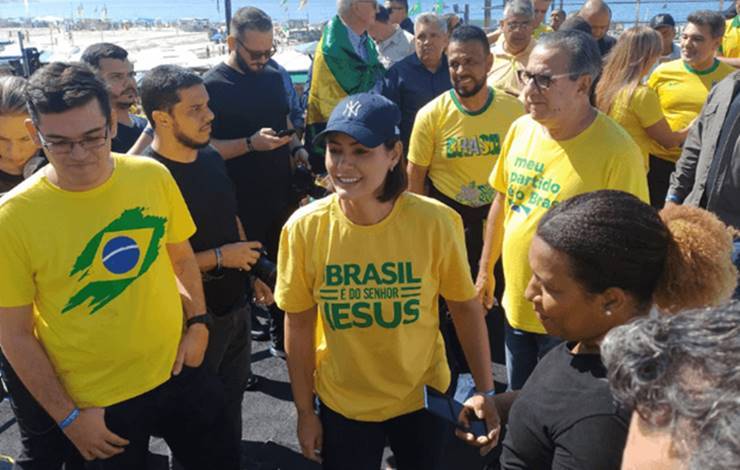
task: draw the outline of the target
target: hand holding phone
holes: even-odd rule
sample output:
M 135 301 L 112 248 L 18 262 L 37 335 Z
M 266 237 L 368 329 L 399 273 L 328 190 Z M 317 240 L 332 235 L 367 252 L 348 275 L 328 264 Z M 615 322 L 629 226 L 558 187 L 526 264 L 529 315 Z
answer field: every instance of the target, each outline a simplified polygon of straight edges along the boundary
M 294 135 L 296 132 L 296 130 L 294 129 L 283 129 L 276 132 L 277 137 L 281 137 L 290 136 Z
M 487 429 L 484 421 L 479 419 L 474 419 L 470 420 L 470 429 L 466 428 L 460 423 L 458 419 L 463 409 L 463 405 L 455 400 L 425 385 L 424 391 L 425 407 L 428 411 L 452 424 L 457 428 L 465 432 L 469 432 L 478 437 L 487 435 Z

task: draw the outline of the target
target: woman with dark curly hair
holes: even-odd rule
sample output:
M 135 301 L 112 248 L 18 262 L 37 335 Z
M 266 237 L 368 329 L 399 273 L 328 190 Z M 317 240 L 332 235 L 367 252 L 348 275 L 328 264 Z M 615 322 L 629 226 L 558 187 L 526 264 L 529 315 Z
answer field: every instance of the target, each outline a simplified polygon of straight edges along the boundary
M 737 273 L 730 260 L 731 237 L 726 228 L 714 215 L 700 209 L 682 206 L 659 215 L 653 208 L 628 193 L 604 190 L 577 196 L 553 208 L 542 218 L 530 248 L 529 259 L 533 274 L 525 294 L 534 305 L 537 316 L 549 334 L 566 340 L 541 360 L 521 391 L 498 395 L 494 399 L 501 418 L 509 423 L 501 459 L 501 469 L 619 469 L 629 422 L 629 412 L 615 405 L 606 380 L 606 371 L 599 352 L 601 341 L 611 329 L 648 314 L 654 305 L 662 312 L 675 312 L 684 308 L 717 303 L 728 298 L 735 286 Z
M 684 312 L 677 315 L 646 318 L 615 328 L 606 337 L 600 349 L 613 394 L 622 404 L 633 411 L 622 467 L 626 470 L 677 468 L 689 470 L 720 470 L 737 469 L 740 465 L 740 434 L 737 427 L 740 422 L 740 303 L 736 302 L 716 308 Z

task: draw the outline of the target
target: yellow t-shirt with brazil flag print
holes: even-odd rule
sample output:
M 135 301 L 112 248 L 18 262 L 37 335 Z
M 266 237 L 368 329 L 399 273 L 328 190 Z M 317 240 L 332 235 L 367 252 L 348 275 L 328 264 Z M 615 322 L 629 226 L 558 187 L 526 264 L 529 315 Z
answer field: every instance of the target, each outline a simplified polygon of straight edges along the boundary
M 13 282 L 0 282 L 0 307 L 14 307 L 33 304 L 34 328 L 64 388 L 78 407 L 105 407 L 142 394 L 165 382 L 170 376 L 182 330 L 183 312 L 166 244 L 185 241 L 194 233 L 195 227 L 177 185 L 165 167 L 153 160 L 113 154 L 114 170 L 107 182 L 91 190 L 76 192 L 62 190 L 47 179 L 43 170 L 37 173 L 0 199 L 0 278 Z
M 712 67 L 703 71 L 697 71 L 682 60 L 678 59 L 660 65 L 650 76 L 647 83 L 658 95 L 663 112 L 670 127 L 674 131 L 678 131 L 687 127 L 698 116 L 711 88 L 736 69 L 716 59 Z M 675 162 L 681 154 L 681 148 L 667 149 L 656 142 L 652 142 L 650 153 L 662 159 Z
M 451 381 L 443 341 L 439 331 L 438 295 L 455 302 L 473 299 L 475 292 L 467 261 L 461 218 L 450 208 L 429 198 L 404 192 L 397 200 L 391 212 L 384 220 L 369 227 L 353 224 L 342 212 L 335 194 L 297 210 L 285 225 L 281 234 L 275 297 L 277 304 L 288 314 L 305 311 L 315 306 L 326 339 L 317 352 L 315 386 L 318 396 L 329 408 L 351 419 L 376 422 L 419 410 L 423 407 L 423 385 L 445 390 Z
M 453 89 L 444 93 L 425 105 L 417 114 L 410 141 L 408 160 L 416 165 L 428 168 L 429 177 L 434 187 L 446 196 L 466 206 L 478 207 L 490 204 L 493 198 L 493 192 L 486 181 L 501 151 L 501 144 L 512 123 L 525 112 L 523 106 L 517 99 L 490 87 L 488 101 L 480 111 L 473 113 L 463 109 Z
M 627 97 L 627 89 L 620 91 L 616 96 L 608 115 L 623 127 L 639 146 L 644 158 L 644 165 L 647 172 L 649 166 L 649 151 L 653 140 L 647 133 L 646 129 L 660 122 L 664 117 L 657 94 L 652 89 L 640 84 L 633 92 L 631 97 Z
M 740 14 L 732 19 L 726 20 L 725 32 L 720 47 L 719 52 L 723 57 L 732 58 L 740 58 Z
M 634 141 L 614 120 L 599 112 L 594 122 L 579 135 L 569 140 L 559 141 L 552 139 L 543 127 L 527 115 L 516 121 L 505 139 L 501 156 L 490 178 L 491 187 L 505 196 L 504 217 L 504 231 L 502 251 L 504 275 L 506 281 L 503 304 L 509 323 L 516 329 L 543 334 L 545 330 L 535 315 L 532 304 L 523 295 L 532 275 L 528 258 L 529 247 L 541 217 L 552 207 L 576 195 L 603 189 L 621 190 L 634 194 L 644 201 L 648 200 L 647 180 L 641 153 Z

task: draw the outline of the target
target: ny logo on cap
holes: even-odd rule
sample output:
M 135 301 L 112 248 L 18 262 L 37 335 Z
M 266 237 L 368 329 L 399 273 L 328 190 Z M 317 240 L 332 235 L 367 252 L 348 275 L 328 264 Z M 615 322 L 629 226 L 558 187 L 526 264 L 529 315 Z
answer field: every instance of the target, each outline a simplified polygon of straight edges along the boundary
M 353 100 L 349 100 L 346 104 L 342 114 L 346 117 L 351 118 L 356 118 L 360 109 L 362 105 L 359 101 Z

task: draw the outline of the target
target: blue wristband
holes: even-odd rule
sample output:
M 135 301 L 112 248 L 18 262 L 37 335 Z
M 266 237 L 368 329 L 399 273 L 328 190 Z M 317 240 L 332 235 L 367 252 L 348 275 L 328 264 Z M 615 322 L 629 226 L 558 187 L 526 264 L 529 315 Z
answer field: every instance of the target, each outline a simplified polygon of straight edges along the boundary
M 70 425 L 76 420 L 80 413 L 80 411 L 78 408 L 74 408 L 69 414 L 68 416 L 61 421 L 58 425 L 61 431 L 62 430 L 63 430 Z
M 671 194 L 666 197 L 666 201 L 671 202 L 678 204 L 681 204 L 682 202 L 680 198 L 676 195 L 675 194 Z

